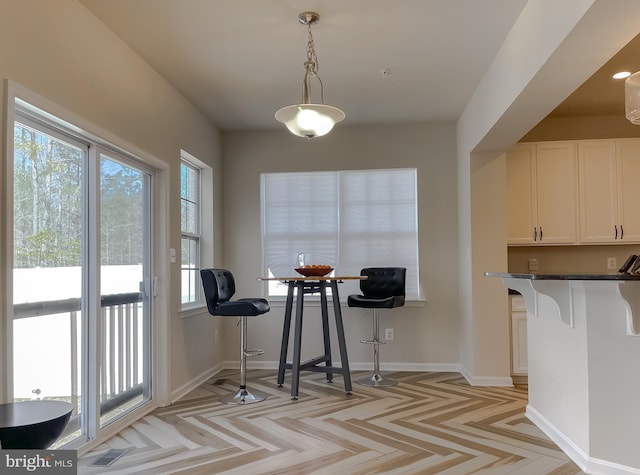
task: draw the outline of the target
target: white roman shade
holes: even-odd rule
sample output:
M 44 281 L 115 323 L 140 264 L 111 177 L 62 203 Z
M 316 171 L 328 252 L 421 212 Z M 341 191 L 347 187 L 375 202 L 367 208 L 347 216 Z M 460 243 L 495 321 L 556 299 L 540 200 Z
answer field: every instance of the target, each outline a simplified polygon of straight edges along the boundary
M 278 277 L 295 275 L 296 256 L 304 251 L 307 264 L 328 264 L 336 268 L 335 275 L 358 275 L 363 267 L 393 266 L 407 268 L 407 299 L 419 299 L 417 227 L 417 190 L 415 169 L 382 169 L 327 172 L 275 173 L 263 174 L 261 178 L 262 204 L 262 225 L 264 272 Z M 341 295 L 358 292 L 358 282 L 346 282 L 341 288 Z M 270 287 L 270 294 L 279 293 Z

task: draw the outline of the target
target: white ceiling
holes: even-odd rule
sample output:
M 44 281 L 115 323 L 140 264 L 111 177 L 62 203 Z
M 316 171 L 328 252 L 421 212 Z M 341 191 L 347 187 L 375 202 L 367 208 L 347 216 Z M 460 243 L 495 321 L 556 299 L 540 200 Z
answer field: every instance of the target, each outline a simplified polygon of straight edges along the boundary
M 419 121 L 451 121 L 459 117 L 527 0 L 132 0 L 79 0 L 220 128 L 226 130 L 266 129 L 282 126 L 274 120 L 275 110 L 300 101 L 307 43 L 307 28 L 296 20 L 302 11 L 317 11 L 321 17 L 313 32 L 319 66 L 319 75 L 324 84 L 324 103 L 344 109 L 346 114 L 345 125 L 376 124 Z M 640 70 L 640 41 L 638 37 L 552 112 L 553 116 L 624 114 L 624 81 L 611 81 L 611 73 L 620 69 Z M 312 82 L 312 101 L 319 102 L 319 86 Z M 388 68 L 391 74 L 385 77 L 381 72 Z
M 297 21 L 298 13 L 310 10 L 320 13 L 320 22 L 312 28 L 319 65 L 319 75 L 324 84 L 324 103 L 344 109 L 346 114 L 345 125 L 422 121 L 450 121 L 458 118 L 525 4 L 525 0 L 156 0 L 82 0 L 80 1 L 219 127 L 226 130 L 259 129 L 281 127 L 274 119 L 275 110 L 301 101 L 308 28 Z M 312 100 L 319 103 L 318 84 L 312 82 Z M 392 72 L 386 77 L 381 73 L 385 68 Z
M 624 101 L 625 97 L 624 80 L 615 80 L 611 77 L 615 72 L 624 71 L 635 72 L 640 70 L 640 35 L 633 39 L 612 58 L 597 71 L 574 92 L 552 111 L 549 115 L 555 117 L 566 117 L 586 115 L 616 115 L 625 116 L 625 106 Z

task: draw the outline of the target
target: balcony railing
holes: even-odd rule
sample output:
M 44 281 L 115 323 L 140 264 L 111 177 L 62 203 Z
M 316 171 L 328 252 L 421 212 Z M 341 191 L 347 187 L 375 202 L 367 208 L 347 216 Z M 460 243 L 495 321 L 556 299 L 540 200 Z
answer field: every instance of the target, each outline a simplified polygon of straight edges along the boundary
M 100 415 L 105 414 L 142 394 L 144 389 L 143 348 L 145 339 L 143 320 L 143 294 L 138 292 L 107 295 L 101 296 L 100 333 L 100 372 L 99 376 L 100 388 Z M 79 412 L 80 393 L 79 389 L 80 381 L 79 375 L 81 346 L 79 342 L 81 337 L 81 298 L 18 304 L 14 305 L 14 320 L 32 318 L 46 318 L 53 315 L 69 314 L 69 328 L 59 328 L 60 332 L 70 332 L 70 370 L 60 371 L 69 379 L 70 394 L 55 395 L 56 397 L 69 398 Z M 47 358 L 47 354 L 38 356 L 36 347 L 34 358 Z M 21 345 L 20 341 L 15 341 L 13 345 Z M 34 388 L 33 392 L 37 393 L 38 389 Z

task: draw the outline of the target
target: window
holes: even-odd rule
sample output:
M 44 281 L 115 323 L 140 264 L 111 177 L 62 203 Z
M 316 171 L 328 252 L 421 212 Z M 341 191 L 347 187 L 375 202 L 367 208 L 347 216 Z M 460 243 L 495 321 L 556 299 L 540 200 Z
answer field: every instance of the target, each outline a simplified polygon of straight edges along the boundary
M 181 304 L 198 303 L 201 299 L 199 275 L 200 265 L 200 179 L 200 169 L 183 160 L 181 164 L 181 290 Z
M 335 275 L 358 275 L 361 268 L 379 266 L 403 266 L 407 268 L 407 298 L 419 299 L 417 225 L 417 190 L 415 169 L 387 169 L 328 172 L 275 173 L 261 175 L 262 228 L 264 271 L 269 275 L 286 277 L 292 275 L 298 253 L 304 252 L 307 264 L 329 264 L 336 268 Z M 284 286 L 273 283 L 268 290 L 269 296 L 284 295 L 286 291 Z M 343 291 L 351 293 L 357 291 L 357 283 L 345 283 Z
M 181 214 L 181 249 L 180 253 L 181 275 L 181 318 L 198 315 L 205 304 L 200 277 L 200 269 L 213 266 L 214 242 L 214 209 L 213 187 L 214 175 L 212 167 L 185 151 L 181 149 L 181 183 L 180 192 Z

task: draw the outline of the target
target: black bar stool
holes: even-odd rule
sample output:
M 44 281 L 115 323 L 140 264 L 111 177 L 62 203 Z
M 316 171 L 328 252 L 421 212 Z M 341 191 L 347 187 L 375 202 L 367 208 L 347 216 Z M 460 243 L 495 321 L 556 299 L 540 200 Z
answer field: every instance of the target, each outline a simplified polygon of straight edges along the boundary
M 382 308 L 393 308 L 404 306 L 405 301 L 406 275 L 406 268 L 400 267 L 371 267 L 362 269 L 360 275 L 367 276 L 367 280 L 360 280 L 361 295 L 348 295 L 348 307 L 373 308 L 373 338 L 369 340 L 361 340 L 361 343 L 373 345 L 374 353 L 374 365 L 373 374 L 369 377 L 355 381 L 362 385 L 374 387 L 386 387 L 396 385 L 397 381 L 390 378 L 383 378 L 380 373 L 379 350 L 379 345 L 386 344 L 386 340 L 380 340 L 379 333 L 379 321 L 378 310 Z
M 221 401 L 227 404 L 243 405 L 260 402 L 266 399 L 267 395 L 257 391 L 250 392 L 246 385 L 246 357 L 264 354 L 264 350 L 247 350 L 247 317 L 261 315 L 270 311 L 268 300 L 261 298 L 244 298 L 231 301 L 231 297 L 235 294 L 235 282 L 232 273 L 225 269 L 202 269 L 200 272 L 208 310 L 211 315 L 218 316 L 225 316 L 240 317 L 240 337 L 241 341 L 240 356 L 240 388 L 235 394 L 230 394 L 222 397 Z

